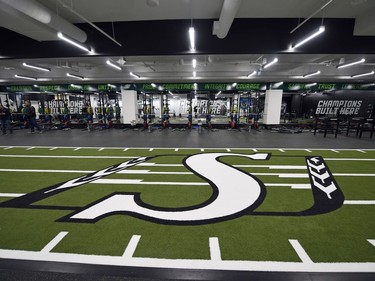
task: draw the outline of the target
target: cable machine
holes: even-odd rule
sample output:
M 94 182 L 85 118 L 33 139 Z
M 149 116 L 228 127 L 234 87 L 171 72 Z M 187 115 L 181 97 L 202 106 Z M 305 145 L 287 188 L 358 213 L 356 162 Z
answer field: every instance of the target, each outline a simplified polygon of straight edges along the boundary
M 187 97 L 187 101 L 188 115 L 188 124 L 187 122 L 188 129 L 191 129 L 192 127 L 192 109 L 193 111 L 192 104 L 192 93 L 189 93 Z

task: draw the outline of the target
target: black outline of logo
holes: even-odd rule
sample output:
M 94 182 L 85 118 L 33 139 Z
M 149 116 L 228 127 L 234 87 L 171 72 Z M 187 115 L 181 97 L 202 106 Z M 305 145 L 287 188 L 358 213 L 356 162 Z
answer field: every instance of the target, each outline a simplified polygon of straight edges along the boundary
M 320 184 L 327 186 L 332 183 L 336 186 L 336 190 L 331 193 L 331 199 L 327 198 L 327 194 L 316 186 L 313 180 L 313 176 L 308 169 L 314 201 L 313 206 L 303 211 L 295 212 L 257 212 L 256 209 L 262 204 L 266 197 L 267 192 L 263 182 L 250 173 L 245 172 L 231 165 L 225 163 L 220 160 L 223 156 L 215 157 L 217 161 L 250 176 L 257 181 L 261 189 L 261 192 L 257 200 L 249 207 L 237 213 L 218 218 L 194 221 L 175 221 L 163 220 L 136 213 L 125 211 L 118 211 L 107 213 L 92 220 L 88 219 L 71 219 L 72 216 L 117 194 L 133 195 L 136 203 L 141 206 L 152 210 L 173 212 L 191 210 L 204 207 L 215 201 L 218 195 L 218 188 L 212 181 L 197 173 L 186 164 L 186 159 L 193 155 L 186 156 L 183 160 L 183 165 L 190 171 L 210 184 L 212 190 L 212 194 L 209 199 L 199 204 L 187 207 L 179 208 L 174 208 L 156 207 L 143 202 L 140 197 L 141 192 L 115 192 L 83 207 L 50 206 L 34 205 L 34 203 L 47 198 L 76 187 L 93 181 L 101 177 L 95 176 L 100 172 L 108 173 L 105 176 L 112 174 L 136 165 L 143 162 L 162 156 L 171 156 L 169 154 L 146 157 L 135 158 L 75 179 L 56 184 L 46 188 L 0 203 L 0 207 L 12 208 L 51 209 L 68 210 L 72 210 L 73 212 L 55 221 L 60 222 L 75 222 L 94 223 L 106 217 L 118 214 L 123 214 L 138 218 L 143 220 L 161 224 L 172 225 L 198 225 L 209 224 L 234 219 L 245 215 L 268 216 L 306 216 L 317 215 L 331 212 L 341 207 L 344 201 L 344 195 L 338 185 L 323 158 L 319 156 L 313 156 L 305 157 L 306 162 L 314 158 L 325 166 L 322 173 L 329 173 L 324 182 L 320 180 Z M 55 189 L 71 181 L 81 184 L 63 189 Z M 269 152 L 266 161 L 272 157 Z M 127 167 L 120 167 L 127 163 Z

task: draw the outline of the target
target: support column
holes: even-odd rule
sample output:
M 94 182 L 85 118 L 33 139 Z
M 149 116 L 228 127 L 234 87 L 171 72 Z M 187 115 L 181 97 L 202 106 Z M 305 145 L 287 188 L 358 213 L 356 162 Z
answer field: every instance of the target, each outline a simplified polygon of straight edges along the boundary
M 267 90 L 265 94 L 265 104 L 263 116 L 263 123 L 266 124 L 279 125 L 280 121 L 281 106 L 283 90 Z
M 137 92 L 133 90 L 123 90 L 122 88 L 121 93 L 122 101 L 122 105 L 123 123 L 126 124 L 130 124 L 132 120 L 137 120 Z

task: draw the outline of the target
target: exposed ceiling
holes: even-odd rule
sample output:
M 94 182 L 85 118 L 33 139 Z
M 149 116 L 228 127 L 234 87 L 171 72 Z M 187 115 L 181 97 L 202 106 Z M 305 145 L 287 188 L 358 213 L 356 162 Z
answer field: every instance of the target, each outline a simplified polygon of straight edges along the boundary
M 20 7 L 14 7 L 15 0 L 0 0 L 0 31 L 0 35 L 6 44 L 0 44 L 0 84 L 30 84 L 30 81 L 16 78 L 15 74 L 37 77 L 39 83 L 67 83 L 80 81 L 85 83 L 172 82 L 275 82 L 279 81 L 300 82 L 314 81 L 325 82 L 375 82 L 375 75 L 352 78 L 354 74 L 370 72 L 375 69 L 375 0 L 261 0 L 229 0 L 238 2 L 239 6 L 234 15 L 235 19 L 225 39 L 219 39 L 211 33 L 214 22 L 219 20 L 221 14 L 231 13 L 223 9 L 223 0 L 69 0 L 25 0 L 27 3 Z M 343 27 L 345 36 L 349 36 L 350 42 L 333 32 L 327 31 L 326 42 L 334 42 L 329 46 L 322 47 L 319 41 L 316 46 L 297 52 L 289 52 L 278 47 L 279 39 L 272 41 L 274 34 L 280 33 L 283 41 L 290 31 L 309 16 L 313 18 L 295 32 L 297 37 L 304 33 L 304 27 L 311 27 L 311 22 L 327 22 L 331 19 L 339 19 L 346 23 L 353 21 L 349 28 Z M 179 40 L 187 35 L 187 29 L 182 32 L 180 26 L 186 23 L 195 26 L 201 38 L 203 31 L 198 27 L 211 25 L 206 31 L 206 37 L 213 37 L 207 42 L 201 41 L 202 50 L 196 53 L 191 53 L 186 45 L 186 51 L 173 47 L 188 44 L 188 40 Z M 75 48 L 58 40 L 55 34 L 59 28 L 66 28 L 87 44 L 92 45 L 102 51 L 94 56 L 79 52 L 75 53 Z M 130 25 L 132 32 L 141 37 L 145 24 L 155 24 L 159 29 L 161 38 L 173 37 L 159 44 L 153 37 L 146 49 L 143 41 L 132 35 L 133 40 L 120 36 Z M 252 26 L 249 37 L 254 36 L 252 32 L 264 33 L 263 37 L 251 38 L 244 37 L 247 33 L 242 24 L 255 19 L 273 21 L 271 27 Z M 87 21 L 95 23 L 125 46 L 119 47 L 112 41 L 88 25 Z M 366 58 L 364 63 L 349 68 L 337 69 L 339 64 L 356 60 Z M 22 62 L 51 68 L 50 73 L 24 67 Z M 106 64 L 107 59 L 122 67 L 121 71 L 113 69 Z M 65 76 L 68 72 L 86 77 L 83 81 Z M 262 66 L 277 57 L 279 62 L 265 70 Z M 34 19 L 44 15 L 40 9 L 47 11 L 52 15 L 50 21 L 44 18 Z M 162 55 L 154 54 L 150 50 L 164 47 L 166 51 Z M 309 78 L 302 77 L 302 75 L 320 70 L 320 75 Z M 238 51 L 241 45 L 249 46 L 248 53 L 242 49 Z M 198 65 L 193 70 L 192 61 L 195 57 Z M 140 75 L 140 79 L 130 76 L 130 72 Z M 273 44 L 276 51 L 272 53 L 269 44 Z M 254 77 L 246 76 L 256 70 Z M 27 5 L 36 4 L 33 9 Z M 169 26 L 165 31 L 160 27 Z M 279 20 L 280 26 L 275 25 Z M 272 34 L 268 29 L 273 28 Z M 84 36 L 79 33 L 83 30 Z

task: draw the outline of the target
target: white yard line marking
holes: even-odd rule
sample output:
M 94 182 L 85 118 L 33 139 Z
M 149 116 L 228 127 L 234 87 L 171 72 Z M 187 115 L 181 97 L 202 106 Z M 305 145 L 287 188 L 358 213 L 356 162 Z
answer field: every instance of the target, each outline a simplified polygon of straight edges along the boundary
M 14 147 L 10 146 L 9 147 L 5 147 L 4 150 L 12 149 Z
M 305 151 L 311 153 L 312 151 L 308 149 L 305 149 Z
M 281 149 L 277 149 L 281 152 L 285 152 L 285 150 Z
M 307 168 L 306 166 L 300 165 L 233 165 L 234 167 L 247 168 L 260 168 L 277 169 L 291 169 L 306 170 Z
M 289 242 L 292 246 L 299 257 L 303 263 L 313 263 L 313 262 L 305 251 L 301 245 L 298 241 L 299 240 L 289 239 Z
M 102 151 L 106 148 L 99 148 L 98 151 Z
M 20 197 L 26 194 L 24 193 L 0 193 L 0 197 Z
M 96 171 L 82 170 L 49 170 L 31 169 L 0 169 L 0 172 L 22 172 L 41 173 L 84 173 L 82 174 L 92 173 Z
M 343 176 L 358 177 L 371 177 L 375 176 L 375 174 L 356 174 L 350 173 L 352 174 L 346 173 L 333 173 L 334 176 Z
M 210 257 L 212 261 L 221 261 L 221 253 L 220 248 L 219 241 L 217 237 L 211 237 L 210 236 L 209 241 Z
M 121 256 L 88 255 L 82 254 L 48 252 L 44 253 L 32 251 L 14 250 L 10 250 L 0 249 L 0 258 L 16 260 L 23 259 L 21 260 L 37 261 L 60 262 L 80 264 L 107 265 L 120 266 L 141 267 L 188 269 L 227 270 L 245 271 L 250 272 L 258 271 L 281 272 L 371 272 L 375 272 L 375 262 L 368 262 L 320 263 L 283 262 L 277 261 L 223 260 L 219 261 L 196 259 L 176 259 L 154 258 L 135 257 L 128 259 Z
M 35 148 L 36 147 L 29 147 L 25 150 L 31 150 Z
M 81 149 L 81 147 L 78 147 L 73 150 L 76 151 L 77 151 Z
M 92 173 L 96 171 L 90 170 L 59 170 L 25 169 L 0 169 L 0 172 L 24 172 L 47 173 Z M 141 174 L 145 175 L 149 174 L 160 175 L 192 175 L 193 173 L 188 171 L 182 172 L 164 172 L 160 171 L 140 170 L 123 170 L 116 173 L 119 174 Z M 251 175 L 260 176 L 276 176 L 280 178 L 307 178 L 310 176 L 306 173 L 273 173 L 261 172 L 259 173 L 255 172 Z M 350 173 L 352 174 L 342 173 L 333 173 L 333 175 L 338 177 L 342 176 L 355 177 L 375 177 L 375 174 L 356 174 Z M 143 165 L 146 166 L 154 166 L 152 165 Z
M 329 161 L 375 161 L 375 159 L 373 158 L 367 158 L 369 159 L 363 158 L 324 158 L 324 160 Z
M 44 253 L 49 253 L 64 237 L 69 233 L 67 232 L 61 232 L 56 236 L 39 252 Z
M 356 151 L 363 153 L 367 153 L 365 151 L 359 149 Z
M 293 148 L 282 148 L 282 149 L 291 151 L 295 150 L 299 152 L 307 148 L 301 148 L 295 147 Z M 205 147 L 205 149 L 219 150 L 223 150 L 227 147 Z M 277 150 L 281 148 L 273 148 L 269 147 L 263 148 L 259 147 L 258 150 Z M 310 150 L 323 151 L 329 151 L 332 149 L 322 148 L 314 148 Z M 242 150 L 253 150 L 253 148 L 245 147 L 239 147 L 235 149 Z M 156 149 L 164 150 L 168 150 L 171 148 L 165 147 L 153 147 Z M 342 151 L 354 151 L 358 148 L 344 149 L 339 148 Z M 197 147 L 185 147 L 179 149 L 184 149 L 188 150 L 197 149 Z M 366 151 L 375 151 L 375 149 L 367 148 L 359 148 L 360 149 Z M 61 146 L 57 148 L 69 149 L 70 148 L 71 149 L 75 147 L 67 146 Z M 132 149 L 139 150 L 145 150 L 145 148 L 143 147 L 132 147 Z M 84 148 L 91 149 L 97 149 L 101 147 L 95 147 L 87 146 Z M 35 146 L 38 148 L 50 148 L 53 146 Z M 29 146 L 27 146 L 14 146 L 14 148 L 25 148 Z M 123 149 L 123 147 L 111 147 L 111 149 Z M 8 146 L 0 146 L 0 148 L 3 148 Z
M 187 175 L 194 174 L 191 172 L 163 172 L 159 171 L 157 172 L 153 172 L 149 170 L 123 170 L 121 171 L 120 171 L 116 174 L 152 174 L 169 175 Z
M 257 152 L 258 150 L 253 148 L 253 150 L 252 148 L 253 152 Z
M 99 179 L 92 182 L 90 183 L 101 184 L 118 184 L 139 185 L 165 185 L 194 186 L 209 186 L 209 183 L 203 182 L 147 182 L 147 181 L 131 179 L 132 180 L 126 179 Z
M 141 237 L 140 235 L 133 235 L 130 240 L 122 256 L 124 258 L 132 259 L 130 258 L 132 258 L 138 244 Z
M 145 163 L 141 163 L 136 166 L 148 166 L 163 167 L 184 167 L 184 165 L 182 164 L 164 164 L 150 163 L 152 162 L 148 163 L 149 162 Z
M 264 183 L 265 186 L 272 187 L 291 187 L 293 189 L 311 189 L 311 185 L 309 184 L 302 184 L 284 183 Z
M 54 147 L 52 148 L 48 149 L 51 151 L 58 149 L 58 147 Z
M 375 200 L 345 200 L 344 203 L 346 205 L 375 205 Z
M 373 245 L 374 247 L 375 245 L 375 239 L 367 239 L 367 241 Z
M 180 150 L 177 148 L 173 151 L 177 151 L 176 152 Z
M 339 151 L 334 149 L 331 149 L 332 152 L 339 153 Z
M 125 149 L 122 150 L 124 151 L 128 151 L 129 148 L 125 148 Z
M 139 156 L 80 156 L 60 155 L 53 155 L 55 156 L 47 155 L 0 155 L 0 157 L 19 158 L 65 158 L 78 159 L 82 158 L 89 159 L 126 159 L 139 158 Z
M 153 148 L 150 148 L 149 150 L 150 152 L 153 151 Z
M 231 149 L 227 149 L 226 148 L 227 152 L 231 152 Z

